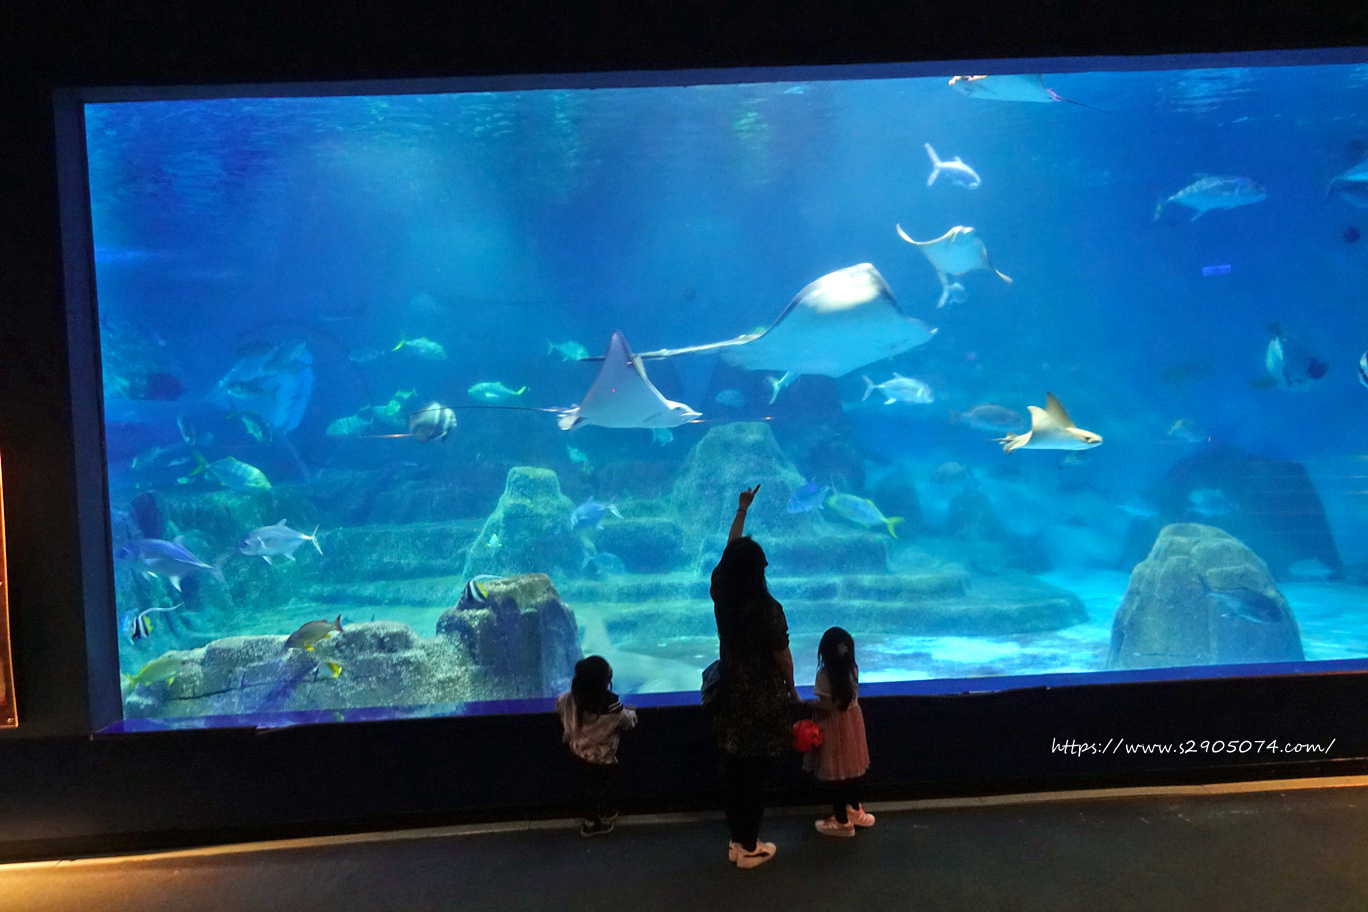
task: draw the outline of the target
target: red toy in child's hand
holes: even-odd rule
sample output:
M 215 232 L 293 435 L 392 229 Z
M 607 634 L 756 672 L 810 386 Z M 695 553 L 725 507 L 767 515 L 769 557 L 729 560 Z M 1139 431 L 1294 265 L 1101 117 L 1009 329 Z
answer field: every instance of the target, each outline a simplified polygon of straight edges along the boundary
M 806 753 L 822 745 L 823 741 L 822 731 L 813 720 L 804 719 L 795 723 L 793 727 L 793 742 L 796 750 Z

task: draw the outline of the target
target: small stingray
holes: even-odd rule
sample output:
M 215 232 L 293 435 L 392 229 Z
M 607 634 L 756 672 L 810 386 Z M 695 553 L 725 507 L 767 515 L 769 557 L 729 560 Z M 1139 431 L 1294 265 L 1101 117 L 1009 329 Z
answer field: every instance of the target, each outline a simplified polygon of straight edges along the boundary
M 1084 450 L 1102 444 L 1102 437 L 1095 433 L 1077 428 L 1060 402 L 1052 392 L 1047 392 L 1047 406 L 1043 409 L 1033 405 L 1028 407 L 1031 417 L 1031 429 L 1024 434 L 1008 434 L 997 441 L 1003 445 L 1004 452 L 1011 452 L 1017 449 Z
M 662 358 L 676 355 L 716 351 L 726 363 L 748 370 L 779 371 L 794 375 L 809 374 L 839 377 L 866 365 L 896 355 L 927 342 L 937 331 L 902 313 L 886 281 L 870 263 L 863 263 L 826 274 L 803 288 L 768 329 L 721 342 L 676 349 L 667 349 L 641 354 L 641 358 Z
M 967 97 L 988 100 L 1049 103 L 1054 102 L 1063 102 L 1107 113 L 1104 109 L 1099 108 L 1061 96 L 1053 90 L 1046 87 L 1043 76 L 1038 74 L 1005 74 L 1001 75 L 973 75 L 951 77 L 948 85 Z
M 919 242 L 908 236 L 899 225 L 895 225 L 898 234 L 905 241 L 918 247 L 935 269 L 942 286 L 942 294 L 936 306 L 942 307 L 949 301 L 959 302 L 964 300 L 966 295 L 962 285 L 957 282 L 951 283 L 948 278 L 983 269 L 990 270 L 1010 284 L 1013 280 L 995 268 L 988 257 L 985 245 L 972 227 L 958 226 L 952 228 L 944 235 L 931 241 Z
M 613 331 L 597 378 L 578 406 L 558 411 L 558 426 L 567 431 L 585 424 L 611 428 L 672 428 L 701 417 L 700 413 L 681 403 L 665 399 L 647 378 L 640 357 L 632 354 L 621 331 Z

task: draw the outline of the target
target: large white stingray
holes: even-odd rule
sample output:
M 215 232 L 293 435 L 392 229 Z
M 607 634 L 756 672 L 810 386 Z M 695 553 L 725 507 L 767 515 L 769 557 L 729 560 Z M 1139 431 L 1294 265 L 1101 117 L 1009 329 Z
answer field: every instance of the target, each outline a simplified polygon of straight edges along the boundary
M 959 276 L 969 272 L 984 269 L 992 271 L 1009 284 L 1014 281 L 996 269 L 989 260 L 985 246 L 972 227 L 958 226 L 951 228 L 945 235 L 930 241 L 914 241 L 896 224 L 896 231 L 902 239 L 918 248 L 927 258 L 936 271 L 942 286 L 942 294 L 936 306 L 942 307 L 948 302 L 962 302 L 968 295 L 958 282 L 949 282 L 948 276 Z
M 681 403 L 665 399 L 647 377 L 639 356 L 631 352 L 621 331 L 613 331 L 598 376 L 579 404 L 572 408 L 559 410 L 558 426 L 565 431 L 587 424 L 611 428 L 672 428 L 701 417 L 700 413 Z
M 863 263 L 830 273 L 805 286 L 767 329 L 716 343 L 643 353 L 641 358 L 662 358 L 676 355 L 716 351 L 724 361 L 742 369 L 780 371 L 793 375 L 812 374 L 839 377 L 864 366 L 901 353 L 929 341 L 936 331 L 901 312 L 888 284 L 871 264 Z

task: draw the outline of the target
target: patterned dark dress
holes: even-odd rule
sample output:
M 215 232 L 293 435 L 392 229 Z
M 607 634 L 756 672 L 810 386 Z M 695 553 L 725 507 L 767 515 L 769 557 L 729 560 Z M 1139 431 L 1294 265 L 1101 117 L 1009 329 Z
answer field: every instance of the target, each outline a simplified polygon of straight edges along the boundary
M 791 750 L 790 689 L 773 655 L 789 646 L 787 621 L 780 603 L 771 597 L 761 600 L 737 602 L 714 596 L 715 614 L 719 634 L 722 683 L 718 707 L 713 720 L 714 735 L 721 750 L 742 757 L 779 757 Z

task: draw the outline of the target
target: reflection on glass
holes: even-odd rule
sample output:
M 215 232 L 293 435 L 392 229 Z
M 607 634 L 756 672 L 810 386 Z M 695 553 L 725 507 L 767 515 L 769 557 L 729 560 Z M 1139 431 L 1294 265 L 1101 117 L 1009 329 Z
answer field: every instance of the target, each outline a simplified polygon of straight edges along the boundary
M 770 588 L 786 607 L 800 682 L 812 680 L 819 632 L 839 624 L 858 638 L 864 683 L 1023 676 L 1351 659 L 1368 657 L 1368 624 L 1360 621 L 1368 537 L 1360 414 L 1368 383 L 1359 232 L 1368 195 L 1361 68 L 1325 66 L 1011 76 L 858 79 L 718 85 L 315 98 L 291 97 L 88 104 L 86 121 L 125 716 L 147 727 L 543 708 L 583 653 L 608 657 L 618 693 L 690 695 L 717 649 L 708 585 L 740 489 L 761 484 L 748 528 L 768 551 Z

